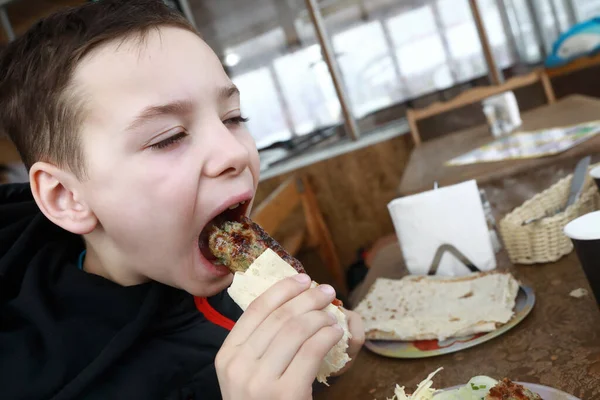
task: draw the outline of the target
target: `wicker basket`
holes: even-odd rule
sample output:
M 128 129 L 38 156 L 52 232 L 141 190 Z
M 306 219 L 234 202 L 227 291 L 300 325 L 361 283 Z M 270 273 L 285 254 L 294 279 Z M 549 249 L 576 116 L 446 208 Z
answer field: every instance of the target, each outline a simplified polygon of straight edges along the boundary
M 574 249 L 571 240 L 563 234 L 563 228 L 567 223 L 580 216 L 599 209 L 600 205 L 600 196 L 593 179 L 587 174 L 583 189 L 580 198 L 566 210 L 550 217 L 545 218 L 527 225 L 523 225 L 524 221 L 544 215 L 548 211 L 556 209 L 565 204 L 568 198 L 572 175 L 567 176 L 549 188 L 531 198 L 507 215 L 500 221 L 499 230 L 511 261 L 516 264 L 529 264 L 553 262 L 570 253 Z

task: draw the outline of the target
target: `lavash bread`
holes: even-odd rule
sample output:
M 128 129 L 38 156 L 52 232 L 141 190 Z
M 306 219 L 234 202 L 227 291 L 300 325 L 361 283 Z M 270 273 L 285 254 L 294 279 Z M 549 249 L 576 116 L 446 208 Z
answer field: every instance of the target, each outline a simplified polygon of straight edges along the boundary
M 445 340 L 449 338 L 466 336 L 495 330 L 498 326 L 506 323 L 512 318 L 519 284 L 510 273 L 495 272 L 476 273 L 461 277 L 421 276 L 411 275 L 399 280 L 381 278 L 377 279 L 365 297 L 354 310 L 362 317 L 365 327 L 365 335 L 367 339 L 408 341 L 421 340 Z
M 285 278 L 298 274 L 298 272 L 287 263 L 272 250 L 267 249 L 253 262 L 246 272 L 236 272 L 232 284 L 227 291 L 230 296 L 245 312 L 250 303 L 277 282 Z M 324 309 L 335 315 L 339 325 L 343 328 L 344 333 L 342 339 L 328 352 L 321 365 L 316 380 L 327 385 L 327 377 L 343 368 L 350 359 L 347 353 L 348 341 L 351 337 L 345 315 L 339 308 L 331 304 Z M 312 287 L 319 285 L 313 281 Z

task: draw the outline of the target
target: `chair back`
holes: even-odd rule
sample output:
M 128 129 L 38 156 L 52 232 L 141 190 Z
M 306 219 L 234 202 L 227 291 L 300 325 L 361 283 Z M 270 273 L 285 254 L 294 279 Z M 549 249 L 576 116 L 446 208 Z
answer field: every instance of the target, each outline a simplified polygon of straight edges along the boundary
M 329 230 L 323 217 L 311 184 L 305 176 L 296 176 L 285 180 L 260 204 L 256 207 L 251 216 L 253 220 L 257 223 L 268 233 L 273 236 L 297 207 L 301 206 L 304 214 L 305 226 L 298 227 L 281 239 L 280 243 L 291 255 L 296 255 L 303 245 L 317 249 L 321 258 L 334 282 L 337 291 L 344 295 L 348 294 L 345 277 Z
M 475 103 L 496 95 L 519 88 L 535 84 L 539 82 L 542 84 L 547 101 L 550 104 L 555 102 L 555 96 L 549 78 L 543 70 L 539 69 L 525 75 L 518 76 L 510 79 L 500 85 L 493 85 L 473 88 L 466 91 L 446 102 L 436 102 L 424 108 L 407 110 L 407 118 L 415 146 L 419 146 L 422 142 L 417 122 L 421 120 Z

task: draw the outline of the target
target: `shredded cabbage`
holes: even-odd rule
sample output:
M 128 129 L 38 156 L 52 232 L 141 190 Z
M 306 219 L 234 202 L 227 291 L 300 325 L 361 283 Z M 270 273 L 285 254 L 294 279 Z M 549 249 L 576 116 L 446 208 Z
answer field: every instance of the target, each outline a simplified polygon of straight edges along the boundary
M 432 377 L 444 368 L 440 367 L 419 384 L 417 388 L 413 394 L 409 396 L 405 394 L 405 388 L 398 385 L 397 384 L 395 388 L 394 395 L 391 400 L 433 400 L 433 397 L 436 390 L 431 388 L 433 384 Z
M 415 391 L 412 395 L 407 395 L 404 387 L 396 385 L 393 398 L 386 400 L 484 400 L 490 389 L 499 382 L 487 376 L 478 376 L 474 377 L 465 385 L 457 389 L 442 391 L 437 391 L 431 387 L 433 384 L 432 377 L 444 368 L 440 368 L 428 376 L 425 380 L 420 383 Z

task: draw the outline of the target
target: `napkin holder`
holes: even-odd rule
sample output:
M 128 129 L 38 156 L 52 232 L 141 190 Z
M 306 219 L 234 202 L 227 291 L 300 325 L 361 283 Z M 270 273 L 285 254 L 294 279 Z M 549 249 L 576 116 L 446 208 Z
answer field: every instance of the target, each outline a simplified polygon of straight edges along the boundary
M 480 272 L 482 271 L 470 260 L 454 246 L 450 244 L 442 244 L 438 249 L 435 254 L 434 258 L 430 267 L 428 271 L 428 275 L 436 275 L 442 259 L 445 253 L 448 252 L 465 265 L 465 267 L 473 273 Z
M 495 254 L 489 232 L 480 192 L 474 180 L 440 188 L 434 186 L 433 190 L 396 199 L 389 203 L 388 207 L 402 252 L 406 267 L 411 275 L 426 275 L 432 270 L 440 275 L 458 276 L 471 272 L 492 270 L 496 268 Z

